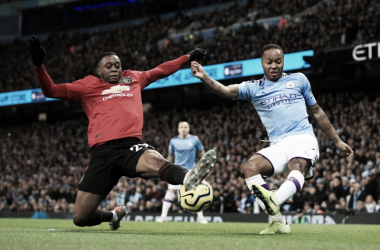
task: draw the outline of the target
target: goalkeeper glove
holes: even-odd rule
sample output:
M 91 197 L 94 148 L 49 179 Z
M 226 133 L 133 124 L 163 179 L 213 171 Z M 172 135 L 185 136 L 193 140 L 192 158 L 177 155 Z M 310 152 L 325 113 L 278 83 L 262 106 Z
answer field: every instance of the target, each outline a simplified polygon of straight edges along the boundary
M 33 64 L 35 67 L 40 67 L 42 64 L 44 60 L 46 54 L 45 50 L 41 47 L 41 44 L 39 38 L 33 35 L 29 40 L 29 50 L 31 54 L 32 58 Z
M 206 55 L 207 54 L 205 50 L 200 48 L 197 48 L 192 51 L 187 53 L 190 54 L 190 60 L 201 60 L 205 59 Z

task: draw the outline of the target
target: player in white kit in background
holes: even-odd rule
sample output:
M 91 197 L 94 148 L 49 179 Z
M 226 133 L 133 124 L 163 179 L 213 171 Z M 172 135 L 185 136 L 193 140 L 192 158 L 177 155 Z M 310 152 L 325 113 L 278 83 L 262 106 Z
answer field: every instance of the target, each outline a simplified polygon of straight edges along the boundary
M 200 157 L 205 154 L 204 147 L 197 136 L 189 134 L 190 130 L 190 126 L 188 122 L 183 121 L 178 123 L 178 131 L 179 135 L 174 137 L 170 140 L 168 161 L 173 162 L 173 159 L 175 164 L 179 164 L 187 169 L 191 169 L 194 167 L 197 153 L 197 150 L 200 154 Z M 168 189 L 166 193 L 162 207 L 162 212 L 161 217 L 156 220 L 158 222 L 165 222 L 168 212 L 174 200 L 175 200 L 177 191 L 180 189 L 181 185 L 174 185 L 168 184 Z M 204 224 L 208 223 L 204 217 L 202 212 L 197 212 L 197 222 Z
M 318 126 L 334 143 L 338 152 L 342 155 L 352 157 L 353 153 L 352 149 L 340 139 L 325 113 L 318 105 L 312 93 L 310 84 L 305 75 L 301 73 L 289 74 L 283 73 L 284 61 L 284 55 L 281 46 L 270 44 L 264 47 L 261 52 L 261 62 L 264 72 L 264 76 L 261 80 L 247 81 L 240 84 L 235 84 L 226 86 L 210 78 L 200 64 L 194 61 L 191 64 L 191 70 L 193 75 L 201 80 L 211 91 L 223 97 L 250 101 L 254 106 L 267 130 L 270 142 L 270 146 L 255 153 L 242 167 L 248 188 L 253 192 L 261 207 L 270 215 L 272 222 L 269 227 L 264 230 L 259 234 L 271 234 L 290 233 L 290 228 L 280 212 L 280 206 L 302 188 L 305 181 L 314 177 L 312 166 L 319 157 L 318 143 L 314 134 L 312 125 L 308 122 L 308 116 L 312 117 Z M 284 173 L 289 172 L 287 179 L 277 191 L 271 191 L 263 178 Z

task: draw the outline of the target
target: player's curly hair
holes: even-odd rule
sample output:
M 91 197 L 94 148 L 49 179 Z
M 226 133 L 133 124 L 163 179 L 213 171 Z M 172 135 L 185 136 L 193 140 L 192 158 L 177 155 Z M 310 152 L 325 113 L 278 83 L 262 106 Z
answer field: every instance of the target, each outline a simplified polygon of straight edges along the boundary
M 261 53 L 260 56 L 262 57 L 265 51 L 272 49 L 276 49 L 282 51 L 283 54 L 283 50 L 279 45 L 275 44 L 268 44 L 266 45 L 261 49 Z

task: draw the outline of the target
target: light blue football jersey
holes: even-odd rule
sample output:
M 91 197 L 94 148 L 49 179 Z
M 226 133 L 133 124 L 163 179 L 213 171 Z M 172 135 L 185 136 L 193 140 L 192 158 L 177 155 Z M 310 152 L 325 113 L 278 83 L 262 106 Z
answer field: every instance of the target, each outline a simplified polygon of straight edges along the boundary
M 307 107 L 317 103 L 313 95 L 310 83 L 304 74 L 300 73 L 290 74 L 283 73 L 283 77 L 276 82 L 268 81 L 265 77 L 260 80 L 248 81 L 237 84 L 239 91 L 238 99 L 251 101 L 258 113 L 265 127 L 266 127 L 271 144 L 279 139 L 290 135 L 307 134 L 315 136 L 311 125 L 308 120 Z
M 194 167 L 196 158 L 196 154 L 197 150 L 201 152 L 204 148 L 204 147 L 197 136 L 192 135 L 188 134 L 188 136 L 184 139 L 182 139 L 178 136 L 174 137 L 170 140 L 169 151 L 170 154 L 174 154 L 175 159 L 174 163 L 183 167 L 187 169 L 191 169 Z

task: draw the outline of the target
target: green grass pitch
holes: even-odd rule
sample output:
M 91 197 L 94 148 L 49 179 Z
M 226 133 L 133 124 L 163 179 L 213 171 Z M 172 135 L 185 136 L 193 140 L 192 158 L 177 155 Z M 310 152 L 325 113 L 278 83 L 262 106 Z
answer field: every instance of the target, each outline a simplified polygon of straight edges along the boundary
M 149 249 L 182 249 L 186 250 L 239 249 L 255 249 L 292 250 L 321 249 L 325 250 L 332 249 L 358 249 L 363 250 L 380 249 L 380 226 L 374 225 L 291 225 L 292 233 L 285 235 L 259 235 L 257 234 L 269 224 L 257 223 L 210 223 L 206 225 L 195 223 L 178 223 L 170 222 L 166 223 L 144 222 L 122 222 L 118 231 L 111 231 L 107 223 L 92 227 L 80 228 L 75 226 L 71 220 L 61 220 L 55 219 L 43 220 L 21 219 L 0 219 L 0 250 L 17 249 L 29 250 L 34 249 L 45 250 L 43 249 L 55 250 L 66 249 L 70 250 L 83 249 L 136 249 L 140 250 Z

